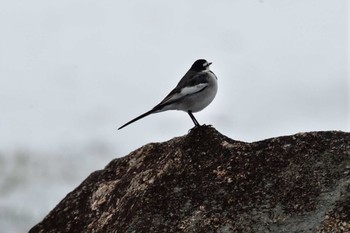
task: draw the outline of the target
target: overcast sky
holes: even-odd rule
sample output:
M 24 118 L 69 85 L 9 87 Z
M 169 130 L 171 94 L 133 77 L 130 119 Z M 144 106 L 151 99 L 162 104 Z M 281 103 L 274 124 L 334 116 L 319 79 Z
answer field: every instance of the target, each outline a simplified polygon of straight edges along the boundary
M 224 134 L 236 140 L 253 141 L 277 136 L 317 130 L 350 130 L 348 55 L 349 26 L 348 21 L 349 8 L 347 0 L 273 0 L 207 1 L 203 0 L 151 1 L 94 1 L 90 0 L 32 1 L 0 1 L 0 151 L 27 148 L 42 150 L 58 149 L 63 146 L 80 147 L 93 144 L 113 147 L 115 156 L 122 156 L 146 143 L 166 140 L 186 134 L 193 124 L 188 115 L 182 112 L 170 111 L 149 116 L 119 131 L 118 127 L 159 103 L 175 86 L 196 59 L 204 58 L 212 62 L 212 71 L 218 76 L 219 88 L 217 96 L 209 107 L 194 115 L 200 123 L 210 124 Z

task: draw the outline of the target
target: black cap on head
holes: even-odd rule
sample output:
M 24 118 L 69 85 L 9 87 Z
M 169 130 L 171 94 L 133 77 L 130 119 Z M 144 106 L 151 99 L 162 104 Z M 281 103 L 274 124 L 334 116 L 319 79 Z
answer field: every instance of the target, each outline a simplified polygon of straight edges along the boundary
M 195 63 L 191 66 L 191 70 L 198 71 L 206 70 L 207 68 L 211 63 L 208 62 L 204 59 L 198 59 L 198 60 L 194 62 Z

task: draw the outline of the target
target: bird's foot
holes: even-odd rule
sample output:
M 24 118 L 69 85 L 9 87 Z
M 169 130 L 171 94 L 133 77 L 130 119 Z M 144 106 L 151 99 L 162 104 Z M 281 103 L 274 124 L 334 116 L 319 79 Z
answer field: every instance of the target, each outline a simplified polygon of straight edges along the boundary
M 189 129 L 188 133 L 189 133 L 193 130 L 197 129 L 203 126 L 207 126 L 205 124 L 203 125 L 197 124 L 199 125 L 196 124 L 193 128 Z

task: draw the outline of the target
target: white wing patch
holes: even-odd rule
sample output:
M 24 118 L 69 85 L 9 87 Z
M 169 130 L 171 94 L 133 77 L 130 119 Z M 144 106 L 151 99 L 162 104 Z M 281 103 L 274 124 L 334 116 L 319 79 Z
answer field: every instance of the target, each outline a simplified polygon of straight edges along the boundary
M 208 86 L 208 83 L 200 83 L 194 86 L 189 87 L 185 87 L 181 89 L 180 93 L 182 96 L 194 94 L 194 93 L 198 92 L 207 86 Z
M 208 83 L 201 83 L 194 86 L 189 87 L 185 87 L 181 89 L 180 93 L 173 94 L 173 95 L 164 101 L 166 103 L 175 101 L 185 96 L 190 95 L 196 93 L 200 91 L 207 86 L 208 86 Z

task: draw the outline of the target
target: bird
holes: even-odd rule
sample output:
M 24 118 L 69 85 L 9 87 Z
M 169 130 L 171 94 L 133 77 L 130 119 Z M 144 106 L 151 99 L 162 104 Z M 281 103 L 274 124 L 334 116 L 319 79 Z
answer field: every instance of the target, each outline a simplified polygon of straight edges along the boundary
M 216 75 L 211 71 L 209 67 L 212 63 L 204 59 L 197 59 L 176 86 L 162 101 L 150 110 L 135 118 L 126 123 L 117 129 L 119 130 L 134 122 L 143 118 L 151 114 L 157 113 L 169 110 L 181 110 L 187 112 L 196 127 L 200 126 L 199 122 L 196 119 L 193 114 L 202 110 L 206 107 L 212 102 L 216 95 L 218 87 Z

